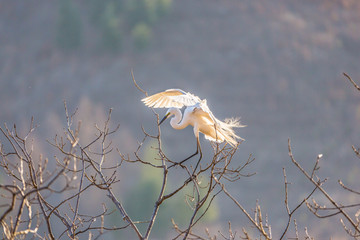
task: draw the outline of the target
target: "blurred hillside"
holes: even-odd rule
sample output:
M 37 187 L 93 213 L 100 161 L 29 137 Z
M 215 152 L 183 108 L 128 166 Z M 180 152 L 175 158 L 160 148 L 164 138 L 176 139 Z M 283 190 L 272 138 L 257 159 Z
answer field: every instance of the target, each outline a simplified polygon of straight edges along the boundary
M 285 221 L 286 212 L 283 203 L 283 184 L 282 167 L 286 167 L 294 191 L 291 200 L 295 202 L 300 201 L 311 187 L 289 162 L 286 139 L 291 138 L 295 157 L 306 167 L 311 167 L 318 153 L 325 154 L 321 163 L 323 176 L 329 176 L 329 192 L 345 199 L 345 195 L 337 191 L 336 181 L 341 178 L 351 184 L 357 184 L 360 171 L 360 165 L 351 151 L 351 145 L 359 144 L 360 96 L 342 76 L 344 71 L 360 83 L 360 2 L 356 0 L 288 1 L 216 0 L 173 0 L 166 13 L 158 17 L 135 20 L 128 18 L 142 15 L 128 5 L 128 1 L 103 1 L 111 4 L 91 8 L 96 1 L 73 1 L 71 10 L 77 22 L 74 32 L 81 32 L 78 43 L 69 47 L 59 44 L 59 34 L 62 19 L 65 27 L 69 25 L 66 21 L 72 18 L 63 16 L 62 1 L 33 0 L 25 1 L 2 0 L 0 4 L 0 115 L 1 123 L 16 123 L 25 129 L 32 115 L 39 126 L 37 133 L 42 140 L 40 149 L 51 156 L 51 151 L 45 140 L 62 131 L 64 120 L 63 99 L 71 109 L 79 108 L 78 118 L 82 120 L 89 136 L 94 123 L 102 121 L 108 108 L 114 108 L 113 121 L 122 124 L 115 143 L 122 151 L 130 153 L 136 149 L 136 140 L 142 137 L 141 125 L 151 132 L 156 123 L 152 114 L 139 100 L 144 96 L 133 85 L 130 74 L 132 68 L 138 84 L 150 94 L 169 88 L 180 88 L 207 99 L 212 110 L 219 119 L 238 115 L 248 127 L 238 130 L 239 135 L 247 140 L 240 146 L 239 161 L 245 161 L 251 153 L 257 159 L 251 169 L 258 174 L 241 182 L 241 186 L 232 186 L 234 193 L 247 208 L 254 207 L 256 199 L 260 199 L 264 212 L 268 212 L 274 231 L 281 231 Z M 196 150 L 191 128 L 178 132 L 163 124 L 162 136 L 167 152 L 175 159 L 180 159 Z M 304 208 L 299 221 L 299 227 L 308 226 L 310 232 L 318 238 L 336 236 L 343 233 L 341 226 L 330 229 L 322 228 L 312 229 L 308 223 L 317 220 Z M 231 219 L 235 226 L 242 226 L 237 221 L 242 215 L 225 206 L 220 206 L 219 226 Z M 103 9 L 97 24 L 91 9 Z M 208 142 L 202 141 L 203 149 L 210 155 Z M 105 28 L 110 35 L 103 39 Z M 134 22 L 147 24 L 138 26 Z M 107 27 L 98 27 L 100 23 Z

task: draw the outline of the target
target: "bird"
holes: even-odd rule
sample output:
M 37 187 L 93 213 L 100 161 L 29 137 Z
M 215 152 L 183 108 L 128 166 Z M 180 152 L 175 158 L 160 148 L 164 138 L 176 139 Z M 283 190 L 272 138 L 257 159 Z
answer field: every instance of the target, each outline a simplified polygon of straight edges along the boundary
M 234 128 L 243 127 L 247 126 L 241 124 L 238 118 L 229 118 L 222 121 L 218 120 L 210 110 L 207 104 L 207 99 L 201 99 L 197 96 L 179 89 L 169 89 L 162 92 L 160 92 L 144 98 L 141 101 L 147 106 L 151 108 L 168 108 L 168 109 L 165 115 L 159 123 L 159 126 L 168 118 L 172 117 L 170 124 L 173 128 L 178 130 L 183 129 L 190 125 L 193 126 L 193 129 L 197 144 L 195 153 L 182 161 L 176 164 L 180 165 L 189 159 L 200 153 L 200 157 L 195 168 L 196 169 L 202 157 L 202 152 L 199 137 L 199 133 L 202 133 L 206 139 L 214 142 L 221 143 L 225 141 L 233 147 L 236 147 L 238 143 L 237 140 L 245 140 L 234 133 Z M 182 115 L 181 108 L 185 107 L 184 113 Z

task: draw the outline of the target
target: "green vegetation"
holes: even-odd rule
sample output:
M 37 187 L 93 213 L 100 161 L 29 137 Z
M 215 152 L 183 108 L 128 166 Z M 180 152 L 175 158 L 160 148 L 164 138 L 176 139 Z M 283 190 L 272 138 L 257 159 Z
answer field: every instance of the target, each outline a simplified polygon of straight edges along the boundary
M 130 34 L 136 49 L 141 50 L 145 49 L 151 41 L 152 35 L 152 27 L 164 16 L 168 14 L 171 8 L 172 0 L 105 0 L 101 1 L 97 0 L 90 0 L 79 4 L 84 11 L 80 13 L 84 15 L 84 21 L 89 20 L 89 29 L 94 32 L 99 38 L 99 44 L 101 48 L 110 51 L 116 51 L 120 50 L 125 36 Z M 70 0 L 61 0 L 59 7 L 59 23 L 57 27 L 57 45 L 63 49 L 74 49 L 79 47 L 87 38 L 82 38 L 82 24 L 79 11 L 75 8 Z
M 77 48 L 81 45 L 82 41 L 82 23 L 80 18 L 78 9 L 74 6 L 70 0 L 61 0 L 59 6 L 59 15 L 57 29 L 57 33 L 56 38 L 57 46 L 65 50 L 72 50 Z
M 133 29 L 131 33 L 133 40 L 135 45 L 138 50 L 142 50 L 146 48 L 148 45 L 150 41 L 152 33 L 150 27 L 147 25 L 143 23 L 138 23 Z
M 160 17 L 164 16 L 168 14 L 171 8 L 172 2 L 172 0 L 158 0 L 156 1 L 157 3 L 156 7 L 157 15 Z
M 106 7 L 104 10 L 100 19 L 100 27 L 102 39 L 102 45 L 103 45 L 105 49 L 118 51 L 121 47 L 122 39 L 122 32 L 120 26 L 120 20 L 117 16 L 115 5 L 112 3 L 106 5 Z

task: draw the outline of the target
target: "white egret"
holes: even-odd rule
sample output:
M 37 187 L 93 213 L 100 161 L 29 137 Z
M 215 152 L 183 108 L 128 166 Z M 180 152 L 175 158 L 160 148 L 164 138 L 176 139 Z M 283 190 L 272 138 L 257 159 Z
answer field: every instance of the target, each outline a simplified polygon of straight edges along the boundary
M 221 142 L 225 141 L 235 148 L 238 139 L 244 140 L 235 134 L 233 128 L 238 127 L 245 127 L 245 125 L 241 125 L 238 118 L 225 119 L 224 122 L 217 119 L 210 110 L 207 105 L 206 99 L 202 100 L 198 97 L 192 94 L 179 89 L 169 89 L 167 90 L 147 97 L 142 100 L 146 106 L 156 108 L 169 108 L 164 117 L 160 122 L 159 125 L 169 117 L 174 116 L 170 121 L 170 125 L 175 129 L 183 129 L 189 125 L 193 126 L 194 134 L 197 140 L 197 147 L 196 152 L 179 163 L 177 164 L 181 164 L 196 155 L 200 152 L 200 157 L 195 168 L 196 169 L 202 157 L 202 152 L 199 139 L 199 132 L 203 133 L 206 139 L 220 143 Z M 185 106 L 184 115 L 179 109 Z

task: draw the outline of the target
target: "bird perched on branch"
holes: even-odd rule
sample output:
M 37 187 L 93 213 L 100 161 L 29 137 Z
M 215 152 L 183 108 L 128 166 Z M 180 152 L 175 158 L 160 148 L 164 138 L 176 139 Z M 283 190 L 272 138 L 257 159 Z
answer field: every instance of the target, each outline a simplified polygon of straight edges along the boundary
M 225 119 L 224 121 L 221 121 L 216 118 L 210 110 L 207 105 L 206 99 L 202 100 L 197 96 L 179 89 L 170 89 L 147 97 L 142 100 L 146 106 L 156 108 L 169 108 L 164 117 L 159 123 L 159 125 L 164 122 L 168 118 L 174 115 L 169 124 L 175 129 L 183 129 L 189 125 L 193 126 L 194 134 L 197 140 L 197 145 L 196 152 L 178 164 L 182 164 L 182 163 L 196 155 L 200 152 L 200 157 L 195 168 L 196 169 L 202 157 L 202 153 L 199 138 L 199 132 L 203 133 L 206 139 L 220 143 L 225 141 L 233 147 L 237 146 L 237 139 L 242 140 L 242 138 L 235 134 L 233 128 L 241 127 L 245 127 L 245 125 L 241 125 L 238 118 Z M 184 114 L 179 110 L 185 106 Z

